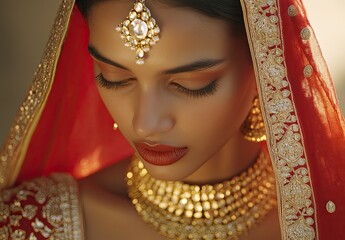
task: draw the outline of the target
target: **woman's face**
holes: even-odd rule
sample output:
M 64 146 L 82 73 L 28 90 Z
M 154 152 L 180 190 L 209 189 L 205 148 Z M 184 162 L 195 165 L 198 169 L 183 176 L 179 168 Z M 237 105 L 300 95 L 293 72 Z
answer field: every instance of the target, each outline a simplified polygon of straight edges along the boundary
M 228 142 L 239 136 L 240 127 L 250 109 L 255 93 L 255 84 L 250 56 L 245 37 L 232 34 L 227 23 L 218 19 L 211 18 L 187 8 L 176 8 L 160 4 L 148 5 L 161 30 L 159 42 L 148 52 L 144 65 L 136 65 L 135 60 L 135 52 L 126 47 L 115 28 L 126 18 L 133 5 L 133 1 L 106 1 L 95 5 L 89 11 L 88 20 L 90 31 L 90 52 L 94 59 L 99 92 L 108 110 L 124 136 L 133 147 L 137 149 L 136 143 L 143 143 L 152 146 L 159 144 L 182 148 L 172 155 L 183 153 L 178 161 L 171 162 L 163 157 L 163 165 L 152 162 L 149 156 L 141 151 L 139 155 L 144 155 L 144 164 L 151 175 L 157 178 L 171 180 L 182 180 L 195 172 L 205 163 L 222 154 Z

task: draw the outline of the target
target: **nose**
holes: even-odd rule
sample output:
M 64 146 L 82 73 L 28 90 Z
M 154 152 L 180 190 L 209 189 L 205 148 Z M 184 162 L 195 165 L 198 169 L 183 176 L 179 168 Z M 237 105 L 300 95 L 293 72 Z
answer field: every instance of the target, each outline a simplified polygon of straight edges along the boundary
M 159 134 L 164 133 L 172 129 L 175 123 L 175 121 L 172 115 L 171 109 L 168 102 L 164 101 L 164 98 L 159 98 L 153 94 L 147 93 L 139 98 L 135 108 L 135 110 L 132 122 L 134 130 L 139 137 L 144 138 L 151 137 Z

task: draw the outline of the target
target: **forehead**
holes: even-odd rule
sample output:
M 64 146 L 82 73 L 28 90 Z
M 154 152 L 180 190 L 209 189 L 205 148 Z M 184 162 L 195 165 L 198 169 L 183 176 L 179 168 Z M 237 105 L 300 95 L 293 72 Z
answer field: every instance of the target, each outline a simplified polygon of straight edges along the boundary
M 159 42 L 151 48 L 145 61 L 145 65 L 161 66 L 168 67 L 188 63 L 192 61 L 208 58 L 225 58 L 229 46 L 231 46 L 232 38 L 230 37 L 229 24 L 224 21 L 206 16 L 189 8 L 181 8 L 173 7 L 159 3 L 148 5 L 152 13 L 152 17 L 156 19 L 157 23 L 161 30 Z M 124 41 L 120 38 L 120 34 L 115 29 L 128 15 L 133 6 L 133 1 L 105 1 L 94 5 L 90 10 L 88 16 L 88 22 L 90 30 L 90 44 L 94 46 L 103 56 L 125 65 L 132 65 L 135 61 L 135 52 L 124 46 Z

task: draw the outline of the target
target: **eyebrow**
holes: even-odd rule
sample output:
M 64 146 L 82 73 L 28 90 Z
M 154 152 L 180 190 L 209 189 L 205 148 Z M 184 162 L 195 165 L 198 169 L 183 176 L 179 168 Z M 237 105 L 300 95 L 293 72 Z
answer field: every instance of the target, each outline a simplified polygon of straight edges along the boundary
M 161 73 L 166 74 L 175 74 L 189 72 L 199 71 L 211 68 L 225 62 L 225 59 L 202 59 L 204 60 L 199 60 L 195 62 L 173 68 L 173 69 L 165 70 Z M 120 64 L 109 59 L 108 59 L 100 54 L 93 46 L 89 45 L 88 50 L 91 55 L 96 59 L 107 64 L 129 71 L 129 69 Z
M 123 66 L 122 65 L 108 59 L 100 54 L 93 46 L 89 45 L 88 48 L 89 53 L 96 59 L 100 61 L 108 64 L 122 69 L 129 70 L 129 69 Z

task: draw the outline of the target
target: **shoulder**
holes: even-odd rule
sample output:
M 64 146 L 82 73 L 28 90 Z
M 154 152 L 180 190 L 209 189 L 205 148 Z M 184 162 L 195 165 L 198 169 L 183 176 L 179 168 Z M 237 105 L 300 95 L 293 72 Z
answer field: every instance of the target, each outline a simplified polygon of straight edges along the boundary
M 129 158 L 110 166 L 99 172 L 88 177 L 78 181 L 80 192 L 80 200 L 83 207 L 83 218 L 85 226 L 85 235 L 86 239 L 100 239 L 104 240 L 121 239 L 132 240 L 140 238 L 141 239 L 160 240 L 165 239 L 154 230 L 147 225 L 138 214 L 127 194 L 127 186 L 125 182 L 125 177 L 127 173 L 127 169 L 131 159 Z
M 80 208 L 78 196 L 78 187 L 76 181 L 70 176 L 66 174 L 52 174 L 51 176 L 38 178 L 28 181 L 22 183 L 16 187 L 3 190 L 0 195 L 0 233 L 1 239 L 82 239 L 81 233 Z
M 95 188 L 95 187 L 116 195 L 128 198 L 127 197 L 127 187 L 125 183 L 125 178 L 127 171 L 128 166 L 132 158 L 130 157 L 108 167 L 98 172 L 78 181 L 79 186 L 81 189 L 81 193 L 83 193 L 83 189 Z

